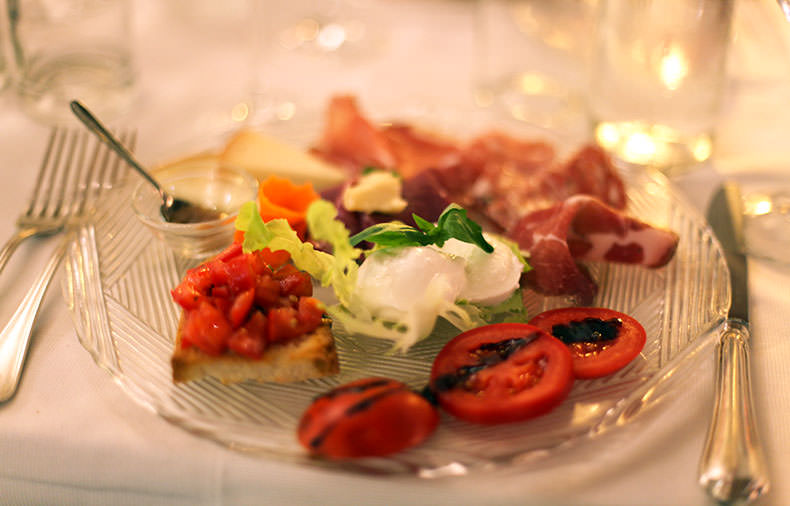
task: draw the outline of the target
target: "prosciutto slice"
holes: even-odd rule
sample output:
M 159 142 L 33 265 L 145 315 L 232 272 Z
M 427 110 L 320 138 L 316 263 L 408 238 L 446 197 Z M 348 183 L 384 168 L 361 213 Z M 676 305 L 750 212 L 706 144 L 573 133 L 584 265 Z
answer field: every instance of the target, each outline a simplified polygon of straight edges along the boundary
M 381 132 L 369 121 L 361 115 L 353 97 L 347 96 L 336 96 L 330 102 L 326 114 L 324 130 L 318 145 L 313 149 L 317 154 L 353 172 L 368 165 L 372 165 L 380 168 L 391 169 L 395 167 L 396 160 Z
M 465 148 L 463 163 L 456 171 L 471 171 L 479 175 L 460 198 L 468 207 L 477 209 L 505 229 L 511 228 L 525 214 L 538 209 L 548 207 L 573 195 L 582 194 L 594 196 L 612 207 L 623 209 L 626 203 L 624 186 L 610 159 L 602 149 L 592 145 L 583 147 L 567 161 L 558 160 L 553 147 L 545 142 L 518 140 L 499 132 L 490 132 L 475 139 Z
M 527 214 L 507 234 L 530 254 L 529 261 L 533 269 L 527 276 L 531 284 L 539 291 L 548 295 L 575 294 L 581 304 L 589 304 L 597 291 L 597 286 L 585 269 L 577 264 L 578 260 L 628 263 L 654 268 L 663 266 L 673 257 L 678 241 L 678 235 L 671 231 L 655 227 L 628 216 L 593 197 L 578 194 L 559 204 Z
M 314 149 L 315 153 L 339 165 L 347 168 L 351 174 L 356 174 L 365 167 L 374 166 L 378 168 L 396 170 L 405 178 L 410 178 L 425 170 L 453 166 L 457 165 L 461 157 L 461 150 L 452 142 L 417 130 L 411 126 L 399 123 L 377 126 L 361 114 L 354 97 L 344 95 L 333 97 L 329 104 L 325 126 L 321 140 Z

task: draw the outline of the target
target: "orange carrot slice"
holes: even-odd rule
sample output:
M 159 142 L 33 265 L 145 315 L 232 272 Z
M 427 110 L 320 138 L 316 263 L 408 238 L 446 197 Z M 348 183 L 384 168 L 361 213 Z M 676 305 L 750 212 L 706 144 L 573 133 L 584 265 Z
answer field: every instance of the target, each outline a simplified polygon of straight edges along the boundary
M 306 213 L 310 204 L 319 198 L 311 183 L 297 185 L 287 179 L 276 176 L 270 176 L 259 184 L 258 201 L 259 212 L 264 222 L 283 217 L 297 233 L 303 241 L 306 233 Z

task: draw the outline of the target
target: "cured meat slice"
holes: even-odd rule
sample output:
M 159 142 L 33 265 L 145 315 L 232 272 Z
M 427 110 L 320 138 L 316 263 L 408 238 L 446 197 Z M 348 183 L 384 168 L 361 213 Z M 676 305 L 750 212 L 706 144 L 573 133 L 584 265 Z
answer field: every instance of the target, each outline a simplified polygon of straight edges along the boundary
M 582 194 L 594 196 L 611 207 L 622 210 L 626 208 L 626 197 L 625 186 L 620 176 L 617 172 L 608 154 L 600 146 L 588 145 L 578 151 L 574 157 L 569 160 L 564 169 L 568 181 L 565 187 L 565 197 L 576 194 Z
M 528 211 L 557 202 L 550 196 L 545 195 L 541 187 L 541 174 L 554 167 L 556 154 L 552 146 L 544 142 L 515 139 L 497 131 L 493 131 L 482 135 L 470 141 L 463 149 L 461 160 L 457 165 L 441 169 L 443 181 L 456 202 L 485 216 L 503 230 L 512 225 Z
M 498 132 L 492 132 L 474 139 L 464 150 L 462 162 L 446 177 L 449 185 L 455 179 L 461 182 L 453 188 L 457 200 L 464 206 L 474 208 L 486 215 L 504 229 L 509 229 L 523 216 L 532 211 L 550 206 L 576 194 L 592 195 L 614 208 L 623 209 L 626 203 L 624 185 L 607 154 L 597 146 L 585 146 L 565 162 L 558 160 L 553 147 L 545 142 L 519 140 Z
M 529 263 L 532 268 L 526 275 L 528 281 L 537 291 L 549 295 L 574 294 L 580 304 L 589 305 L 597 291 L 597 286 L 585 268 L 577 264 L 572 255 L 567 240 L 573 217 L 573 209 L 566 209 L 563 203 L 552 207 L 533 212 L 521 219 L 508 235 L 517 242 L 522 250 L 529 252 Z
M 671 231 L 657 228 L 628 216 L 591 196 L 577 195 L 551 207 L 530 213 L 522 218 L 507 234 L 530 254 L 529 261 L 533 269 L 527 276 L 531 284 L 539 291 L 548 295 L 575 294 L 581 304 L 590 304 L 598 288 L 585 269 L 577 264 L 577 260 L 629 263 L 653 268 L 665 265 L 673 257 L 678 241 L 678 235 Z
M 342 166 L 354 171 L 370 165 L 386 169 L 394 169 L 397 161 L 390 149 L 388 142 L 379 129 L 375 126 L 360 113 L 354 97 L 348 96 L 337 96 L 332 98 L 328 106 L 323 134 L 319 143 L 314 150 L 318 154 Z
M 457 166 L 461 159 L 461 150 L 453 143 L 430 134 L 420 131 L 409 125 L 397 123 L 382 128 L 382 132 L 387 141 L 396 160 L 396 169 L 405 179 L 416 175 L 425 170 L 438 169 Z
M 418 130 L 409 125 L 398 123 L 378 127 L 362 115 L 354 98 L 350 96 L 335 96 L 330 102 L 327 113 L 326 123 L 321 140 L 314 150 L 316 154 L 347 168 L 353 174 L 366 167 L 373 166 L 378 168 L 397 170 L 405 179 L 414 176 L 425 170 L 457 165 L 461 156 L 460 149 L 452 142 Z

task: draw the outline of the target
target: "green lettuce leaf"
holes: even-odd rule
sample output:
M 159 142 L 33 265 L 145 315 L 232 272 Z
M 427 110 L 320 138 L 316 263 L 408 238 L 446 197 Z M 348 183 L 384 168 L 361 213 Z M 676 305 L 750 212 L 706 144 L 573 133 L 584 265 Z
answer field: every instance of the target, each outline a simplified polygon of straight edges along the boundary
M 326 252 L 315 250 L 311 243 L 301 241 L 296 233 L 290 226 L 285 219 L 275 219 L 264 223 L 257 210 L 255 202 L 247 202 L 241 208 L 235 224 L 236 228 L 245 233 L 244 240 L 242 246 L 244 253 L 269 247 L 272 251 L 283 250 L 287 251 L 296 267 L 307 272 L 325 287 L 334 280 L 334 270 L 335 258 Z

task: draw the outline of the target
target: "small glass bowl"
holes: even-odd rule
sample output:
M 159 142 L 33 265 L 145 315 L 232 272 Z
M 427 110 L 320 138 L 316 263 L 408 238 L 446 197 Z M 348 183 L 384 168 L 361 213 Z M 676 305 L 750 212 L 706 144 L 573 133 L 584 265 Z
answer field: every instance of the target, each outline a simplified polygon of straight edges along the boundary
M 152 173 L 164 190 L 171 195 L 223 213 L 222 218 L 196 223 L 172 223 L 165 221 L 160 212 L 162 201 L 159 194 L 150 183 L 141 180 L 132 193 L 132 208 L 139 219 L 159 238 L 178 254 L 186 258 L 203 259 L 218 253 L 231 244 L 235 230 L 234 223 L 242 204 L 257 198 L 257 179 L 242 170 L 219 166 L 215 160 L 205 158 L 180 161 L 156 170 Z

